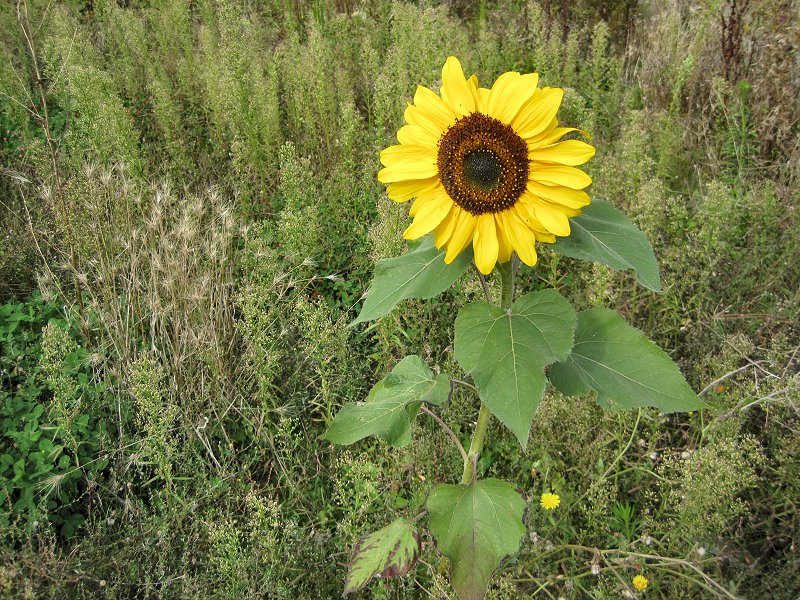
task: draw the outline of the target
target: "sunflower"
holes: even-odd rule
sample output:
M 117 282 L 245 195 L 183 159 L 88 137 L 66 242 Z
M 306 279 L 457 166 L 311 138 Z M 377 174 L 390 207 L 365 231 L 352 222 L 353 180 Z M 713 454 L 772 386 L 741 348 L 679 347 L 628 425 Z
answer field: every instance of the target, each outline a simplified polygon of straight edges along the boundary
M 440 95 L 420 85 L 404 114 L 406 123 L 397 133 L 398 144 L 381 151 L 380 159 L 384 167 L 378 174 L 379 182 L 388 183 L 387 193 L 392 200 L 403 202 L 415 198 L 409 212 L 414 221 L 404 232 L 405 239 L 416 239 L 434 231 L 436 247 L 446 249 L 445 262 L 449 264 L 472 242 L 475 262 L 482 273 L 489 274 L 497 262 L 508 262 L 515 251 L 527 265 L 533 266 L 537 260 L 535 242 L 555 242 L 555 236 L 570 235 L 570 219 L 591 201 L 584 190 L 591 182 L 590 176 L 575 167 L 588 161 L 595 153 L 593 146 L 578 140 L 560 141 L 564 135 L 578 129 L 559 127 L 556 114 L 564 95 L 561 88 L 538 88 L 538 75 L 506 72 L 497 79 L 491 89 L 479 87 L 476 75 L 466 80 L 459 59 L 450 56 L 443 67 Z

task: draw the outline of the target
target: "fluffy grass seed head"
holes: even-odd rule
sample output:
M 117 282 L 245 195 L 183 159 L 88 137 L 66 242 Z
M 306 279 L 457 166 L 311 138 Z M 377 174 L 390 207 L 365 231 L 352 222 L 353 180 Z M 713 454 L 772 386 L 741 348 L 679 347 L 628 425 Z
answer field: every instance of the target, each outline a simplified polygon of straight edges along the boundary
M 645 576 L 641 575 L 637 575 L 633 578 L 632 582 L 635 589 L 640 592 L 645 590 L 648 586 L 649 582 Z
M 540 498 L 540 506 L 545 510 L 553 510 L 560 505 L 560 497 L 556 494 L 547 492 L 549 493 L 543 493 Z
M 555 242 L 555 236 L 569 236 L 570 230 L 569 217 L 577 216 L 591 200 L 585 190 L 592 178 L 574 166 L 587 162 L 595 153 L 593 146 L 578 140 L 560 140 L 564 135 L 577 129 L 560 127 L 556 115 L 564 94 L 561 88 L 538 88 L 538 73 L 505 72 L 496 80 L 491 89 L 481 88 L 475 75 L 467 79 L 457 58 L 450 56 L 443 67 L 440 94 L 418 85 L 413 101 L 405 110 L 405 124 L 397 133 L 399 143 L 383 150 L 379 158 L 384 166 L 378 174 L 378 181 L 389 184 L 387 194 L 392 200 L 403 202 L 416 198 L 409 212 L 414 221 L 404 232 L 405 239 L 416 239 L 434 231 L 436 247 L 446 249 L 445 262 L 449 264 L 471 243 L 474 250 L 476 264 L 482 273 L 489 274 L 497 262 L 508 262 L 515 251 L 527 265 L 533 266 L 537 260 L 535 242 Z

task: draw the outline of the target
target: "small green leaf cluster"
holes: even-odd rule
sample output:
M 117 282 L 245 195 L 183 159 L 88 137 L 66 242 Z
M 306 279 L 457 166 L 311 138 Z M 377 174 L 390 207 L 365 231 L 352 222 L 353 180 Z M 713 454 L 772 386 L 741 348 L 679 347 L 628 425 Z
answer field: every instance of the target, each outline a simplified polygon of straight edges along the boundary
M 626 501 L 624 502 L 617 502 L 611 505 L 611 517 L 609 521 L 609 527 L 612 532 L 619 533 L 624 541 L 629 543 L 635 540 L 639 534 L 642 525 L 640 520 L 636 518 L 633 505 Z
M 691 550 L 694 545 L 715 543 L 730 522 L 746 513 L 748 508 L 742 497 L 759 483 L 759 471 L 765 466 L 765 457 L 758 443 L 750 436 L 743 436 L 738 439 L 723 439 L 694 451 L 673 452 L 666 455 L 657 470 L 664 484 L 659 494 L 652 496 L 653 514 L 669 521 L 669 538 L 680 552 Z
M 132 362 L 129 376 L 130 388 L 137 425 L 142 433 L 143 443 L 139 454 L 143 460 L 154 463 L 162 483 L 170 480 L 172 473 L 172 463 L 178 440 L 174 433 L 175 423 L 179 413 L 177 404 L 170 402 L 166 383 L 165 368 L 151 355 L 143 352 Z
M 381 518 L 380 511 L 386 506 L 382 473 L 387 464 L 374 464 L 367 452 L 352 452 L 348 450 L 337 454 L 331 466 L 332 481 L 333 485 L 330 496 L 330 500 L 319 516 L 319 521 L 325 527 L 335 530 L 343 539 L 354 539 L 367 523 L 375 522 L 375 518 Z
M 255 589 L 269 590 L 269 598 L 289 599 L 297 596 L 286 582 L 286 572 L 292 572 L 294 565 L 285 562 L 286 547 L 300 544 L 300 533 L 294 520 L 282 512 L 280 504 L 273 498 L 250 488 L 242 497 L 243 503 L 239 516 L 235 520 L 224 508 L 218 507 L 209 511 L 203 524 L 210 544 L 208 562 L 213 579 L 217 585 L 214 595 L 220 598 L 233 598 L 250 597 L 248 593 Z
M 132 116 L 125 105 L 110 74 L 101 67 L 102 62 L 88 32 L 76 27 L 72 16 L 66 7 L 58 7 L 50 24 L 54 34 L 43 49 L 44 74 L 53 82 L 51 93 L 56 104 L 70 109 L 63 111 L 80 116 L 69 120 L 69 127 L 65 127 L 61 140 L 65 147 L 63 152 L 77 167 L 87 159 L 109 164 L 116 162 L 124 162 L 132 172 L 140 173 L 143 166 L 137 131 Z
M 108 436 L 107 425 L 101 413 L 93 411 L 93 404 L 102 392 L 103 386 L 94 381 L 86 350 L 76 344 L 77 331 L 61 317 L 57 306 L 35 297 L 27 303 L 11 302 L 0 306 L 0 439 L 3 443 L 0 453 L 0 526 L 7 527 L 13 522 L 24 522 L 30 527 L 45 514 L 68 537 L 83 519 L 77 503 L 85 495 L 87 483 L 100 475 L 109 463 L 102 452 Z

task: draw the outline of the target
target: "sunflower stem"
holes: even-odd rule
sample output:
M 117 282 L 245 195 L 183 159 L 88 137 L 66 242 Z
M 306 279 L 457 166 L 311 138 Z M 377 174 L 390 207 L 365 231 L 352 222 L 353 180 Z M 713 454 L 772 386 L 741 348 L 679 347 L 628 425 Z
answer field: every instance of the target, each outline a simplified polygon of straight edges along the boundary
M 466 485 L 477 479 L 477 463 L 483 448 L 485 438 L 491 418 L 491 413 L 483 402 L 480 409 L 475 429 L 472 438 L 469 451 L 464 461 L 464 469 L 461 483 Z M 504 263 L 498 263 L 496 268 L 501 280 L 501 308 L 509 310 L 513 302 L 514 284 L 514 273 L 511 261 Z
M 498 263 L 496 267 L 501 279 L 501 308 L 505 309 L 509 309 L 513 303 L 514 285 L 514 273 L 515 269 L 513 268 L 515 256 L 512 256 L 512 260 L 505 263 Z

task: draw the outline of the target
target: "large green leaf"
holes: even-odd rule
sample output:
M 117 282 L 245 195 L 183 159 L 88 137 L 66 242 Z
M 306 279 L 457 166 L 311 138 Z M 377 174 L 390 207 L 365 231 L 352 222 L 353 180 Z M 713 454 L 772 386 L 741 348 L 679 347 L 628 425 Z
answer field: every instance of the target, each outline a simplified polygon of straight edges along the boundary
M 529 294 L 517 300 L 508 311 L 481 301 L 470 304 L 462 309 L 455 322 L 454 354 L 462 368 L 471 374 L 479 391 L 481 400 L 497 418 L 515 434 L 522 446 L 526 447 L 531 421 L 544 392 L 545 384 L 544 368 L 555 361 L 565 359 L 571 350 L 576 316 L 570 304 L 554 290 L 545 290 Z
M 570 355 L 565 361 L 551 366 L 548 371 L 549 378 L 559 390 L 568 395 L 581 395 L 590 389 L 596 391 L 598 402 L 605 408 L 615 411 L 647 406 L 656 407 L 662 412 L 690 411 L 706 406 L 688 385 L 674 362 L 639 330 L 627 324 L 615 311 L 604 308 L 595 308 L 579 313 L 574 346 Z
M 409 572 L 417 562 L 421 549 L 420 538 L 414 527 L 407 519 L 400 518 L 385 527 L 362 538 L 354 547 L 345 584 L 344 595 L 357 591 L 365 586 L 372 577 L 387 578 L 401 576 Z
M 571 232 L 568 237 L 559 237 L 553 247 L 555 251 L 570 257 L 599 262 L 615 269 L 634 269 L 638 281 L 644 286 L 657 292 L 661 290 L 658 264 L 649 242 L 646 237 L 624 214 L 609 203 L 598 199 L 593 199 L 590 205 L 582 209 L 581 215 L 570 220 Z
M 399 257 L 379 260 L 376 264 L 374 278 L 359 316 L 349 326 L 379 318 L 389 313 L 400 301 L 410 298 L 428 299 L 438 295 L 447 289 L 466 271 L 472 259 L 471 247 L 464 251 L 449 265 L 444 262 L 444 252 L 436 248 L 432 236 L 426 236 L 415 249 Z
M 337 444 L 348 445 L 371 435 L 378 435 L 391 445 L 398 447 L 406 445 L 411 442 L 411 423 L 421 402 L 437 405 L 444 403 L 449 396 L 451 388 L 450 379 L 445 375 L 435 375 L 418 356 L 411 355 L 406 357 L 396 365 L 392 371 L 373 387 L 366 401 L 346 405 L 337 413 L 325 435 L 328 440 Z
M 430 530 L 440 550 L 450 560 L 450 576 L 453 587 L 461 600 L 479 600 L 485 597 L 489 580 L 504 558 L 517 552 L 525 531 L 524 518 L 528 500 L 512 484 L 495 479 L 487 479 L 464 485 L 440 485 L 431 490 L 427 502 Z

